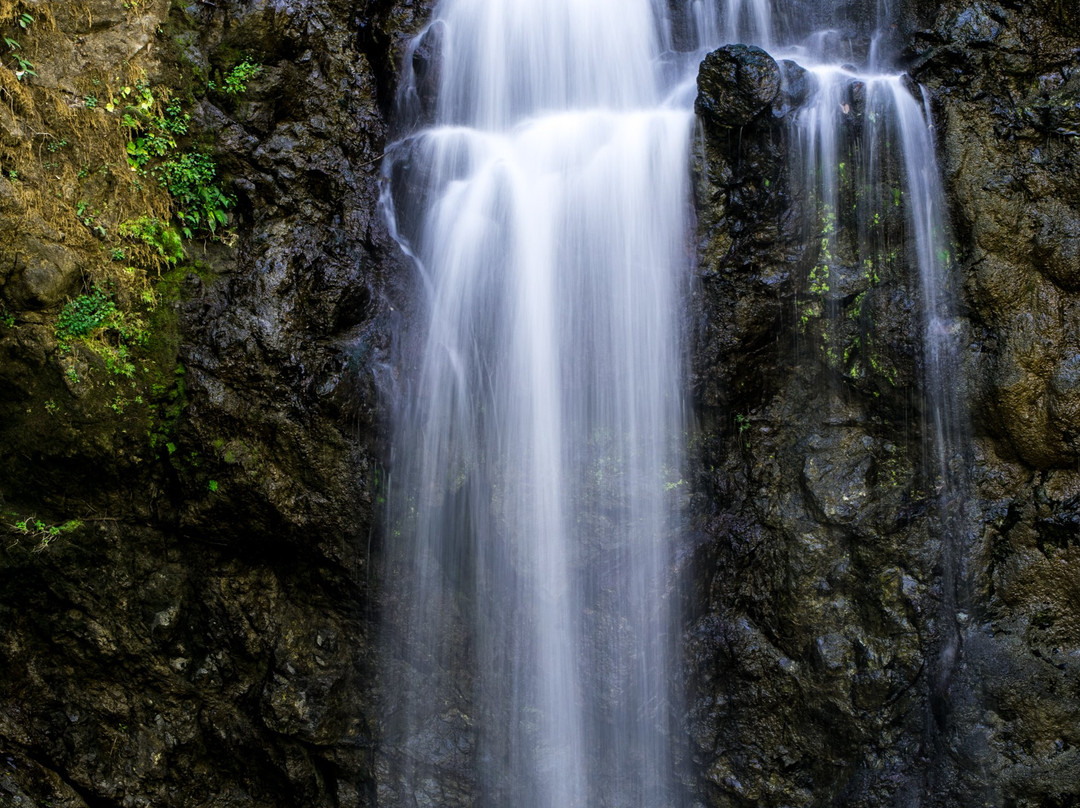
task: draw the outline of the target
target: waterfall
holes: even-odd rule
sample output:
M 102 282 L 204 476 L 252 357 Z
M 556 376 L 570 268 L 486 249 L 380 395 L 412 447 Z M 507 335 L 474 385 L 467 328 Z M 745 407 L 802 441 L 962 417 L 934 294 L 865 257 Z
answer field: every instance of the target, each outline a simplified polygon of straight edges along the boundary
M 387 527 L 387 708 L 384 746 L 391 750 L 381 780 L 380 805 L 475 805 L 529 808 L 677 805 L 672 716 L 678 713 L 674 551 L 680 532 L 684 432 L 683 290 L 691 267 L 688 160 L 694 59 L 673 51 L 668 4 L 646 0 L 443 0 L 408 54 L 401 107 L 414 128 L 391 147 L 385 170 L 388 206 L 397 238 L 416 265 L 423 300 L 413 321 L 393 446 Z
M 691 261 L 688 171 L 694 72 L 702 53 L 727 41 L 751 42 L 802 65 L 809 89 L 791 132 L 807 204 L 808 306 L 805 316 L 827 322 L 848 290 L 836 263 L 856 268 L 864 292 L 886 262 L 915 268 L 914 296 L 922 301 L 923 385 L 928 486 L 936 493 L 944 560 L 946 622 L 956 619 L 954 552 L 962 521 L 950 506 L 961 492 L 958 432 L 962 423 L 944 221 L 929 113 L 919 89 L 887 65 L 883 25 L 828 27 L 830 9 L 811 3 L 780 16 L 767 0 L 535 0 L 443 0 L 407 52 L 399 106 L 402 135 L 387 151 L 384 200 L 392 230 L 416 269 L 418 297 L 407 317 L 387 499 L 383 758 L 380 763 L 380 806 L 653 807 L 685 804 L 679 795 L 676 577 L 686 437 L 682 311 Z M 948 638 L 938 654 L 939 676 L 955 662 L 956 641 Z M 845 361 L 825 346 L 827 362 L 839 369 Z

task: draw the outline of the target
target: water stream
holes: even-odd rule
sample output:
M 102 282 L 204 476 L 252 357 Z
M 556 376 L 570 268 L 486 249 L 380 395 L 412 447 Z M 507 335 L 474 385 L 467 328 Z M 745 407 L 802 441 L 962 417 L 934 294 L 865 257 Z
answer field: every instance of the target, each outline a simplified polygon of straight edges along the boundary
M 401 697 L 387 723 L 392 745 L 401 751 L 385 794 L 387 804 L 450 805 L 459 802 L 520 808 L 675 805 L 671 715 L 677 714 L 673 553 L 680 526 L 685 429 L 683 333 L 684 290 L 691 262 L 689 160 L 694 59 L 671 48 L 667 6 L 647 0 L 443 0 L 422 37 L 437 37 L 440 55 L 436 95 L 427 120 L 397 144 L 388 164 L 399 238 L 416 260 L 425 293 L 422 337 L 395 440 L 391 514 L 391 625 Z M 402 102 L 423 120 L 421 89 L 410 73 Z
M 395 431 L 387 523 L 387 643 L 385 745 L 396 750 L 381 777 L 380 805 L 482 805 L 520 808 L 649 807 L 681 805 L 675 750 L 680 744 L 674 555 L 680 533 L 685 415 L 683 315 L 693 242 L 688 171 L 695 69 L 702 53 L 723 42 L 752 42 L 808 68 L 814 89 L 793 134 L 819 216 L 839 209 L 842 172 L 840 134 L 852 86 L 858 85 L 866 128 L 863 166 L 848 168 L 868 176 L 885 163 L 901 165 L 903 205 L 924 305 L 928 456 L 936 457 L 943 501 L 956 491 L 952 457 L 958 407 L 948 382 L 954 373 L 940 198 L 931 133 L 922 100 L 903 78 L 880 67 L 878 36 L 851 39 L 811 20 L 781 18 L 762 0 L 685 0 L 442 0 L 406 60 L 401 107 L 412 128 L 391 148 L 386 167 L 388 202 L 397 237 L 416 264 L 422 293 Z M 415 52 L 436 44 L 437 66 L 416 63 Z M 675 50 L 673 30 L 690 31 Z M 869 224 L 859 243 L 875 242 Z

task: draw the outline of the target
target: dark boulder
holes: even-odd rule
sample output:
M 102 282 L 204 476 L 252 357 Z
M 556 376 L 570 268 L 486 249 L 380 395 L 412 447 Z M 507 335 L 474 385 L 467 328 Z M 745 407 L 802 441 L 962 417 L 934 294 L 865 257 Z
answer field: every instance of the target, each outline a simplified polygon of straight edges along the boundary
M 743 45 L 728 45 L 709 53 L 701 65 L 698 77 L 699 93 L 695 103 L 696 113 L 719 127 L 737 127 L 749 124 L 773 103 L 781 88 L 781 71 L 775 60 L 759 47 Z

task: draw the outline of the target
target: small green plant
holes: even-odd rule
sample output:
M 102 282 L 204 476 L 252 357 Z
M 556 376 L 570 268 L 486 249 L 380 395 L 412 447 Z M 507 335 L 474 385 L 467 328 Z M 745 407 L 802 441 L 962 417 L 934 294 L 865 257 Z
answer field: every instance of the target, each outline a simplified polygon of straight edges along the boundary
M 89 293 L 78 296 L 66 304 L 57 321 L 56 334 L 60 348 L 64 352 L 70 351 L 74 342 L 79 341 L 96 352 L 101 358 L 111 375 L 132 380 L 137 369 L 132 353 L 135 347 L 146 344 L 148 337 L 144 321 L 135 314 L 121 311 L 109 295 L 95 286 Z M 122 412 L 127 403 L 118 397 L 113 406 L 117 412 Z M 69 369 L 69 380 L 78 383 L 78 376 Z
M 106 111 L 112 112 L 121 106 L 128 113 L 132 113 L 140 116 L 149 115 L 155 104 L 155 100 L 148 83 L 144 81 L 139 81 L 133 86 L 124 86 L 120 88 L 119 97 L 113 96 L 105 106 Z
M 163 131 L 173 135 L 184 135 L 188 132 L 190 121 L 190 115 L 184 112 L 178 102 L 172 102 L 166 109 L 164 113 L 156 121 L 157 126 Z
M 212 479 L 208 481 L 208 490 L 213 493 L 215 493 L 218 491 L 219 485 L 216 480 Z
M 155 158 L 163 157 L 176 147 L 176 141 L 171 137 L 152 132 L 147 132 L 136 137 L 127 143 L 128 162 L 133 169 L 142 170 Z M 134 128 L 137 124 L 126 115 L 124 122 L 129 128 Z
M 735 414 L 735 422 L 738 434 L 743 440 L 744 447 L 749 450 L 751 446 L 749 438 L 746 434 L 750 428 L 751 424 L 748 416 L 743 414 Z
M 263 68 L 261 64 L 253 62 L 248 59 L 244 60 L 233 68 L 225 78 L 223 90 L 227 95 L 238 95 L 247 91 L 247 82 L 261 73 Z
M 34 21 L 34 17 L 28 13 L 24 12 L 18 15 L 17 20 L 18 25 L 24 30 L 27 30 Z
M 98 106 L 98 101 L 96 96 L 91 94 L 84 97 L 84 104 L 87 109 L 94 109 Z
M 83 526 L 82 522 L 76 519 L 69 520 L 61 524 L 47 524 L 42 520 L 36 517 L 30 517 L 13 522 L 10 526 L 18 533 L 26 537 L 33 539 L 38 542 L 31 552 L 39 553 L 47 549 L 51 541 L 64 534 L 72 532 Z
M 22 47 L 18 40 L 5 36 L 4 42 L 8 49 L 8 53 L 14 60 L 17 65 L 14 70 L 17 80 L 22 81 L 28 76 L 35 76 L 37 75 L 34 69 L 34 64 L 19 53 Z
M 227 224 L 227 209 L 234 204 L 234 199 L 224 192 L 217 182 L 217 168 L 212 158 L 205 153 L 193 151 L 164 162 L 160 168 L 160 180 L 176 201 L 178 208 L 176 214 L 185 237 L 192 238 L 195 232 L 204 228 L 215 234 L 218 227 Z
M 126 147 L 129 166 L 140 175 L 153 174 L 174 199 L 177 219 L 184 237 L 191 238 L 200 231 L 207 231 L 215 237 L 218 228 L 227 224 L 227 211 L 234 203 L 234 199 L 223 190 L 217 180 L 217 167 L 212 157 L 202 151 L 194 150 L 179 153 L 178 139 L 189 132 L 190 117 L 176 101 L 170 102 L 162 113 L 148 83 L 140 82 L 133 87 L 121 88 L 120 101 L 124 102 L 122 124 L 129 129 L 129 140 Z M 155 246 L 164 257 L 173 257 L 177 260 L 183 255 L 178 245 L 173 245 L 167 231 L 157 230 L 161 238 Z M 246 61 L 233 70 L 241 83 L 256 74 L 262 67 Z M 108 112 L 117 110 L 117 98 L 105 105 Z M 136 236 L 150 244 L 149 239 Z
M 103 352 L 103 356 L 107 369 L 114 375 L 133 379 L 136 368 L 135 364 L 131 361 L 129 348 L 121 341 L 119 344 Z M 119 395 L 112 408 L 118 412 L 123 412 L 123 407 L 126 403 Z
M 124 103 L 121 124 L 129 130 L 129 140 L 126 145 L 129 167 L 141 174 L 146 174 L 146 168 L 153 160 L 161 158 L 176 148 L 176 141 L 158 125 L 160 118 L 155 112 L 156 101 L 148 84 L 139 81 L 134 88 L 127 86 L 121 88 L 119 100 L 114 97 L 106 105 L 106 112 L 114 112 L 117 108 L 118 103 Z
M 80 295 L 67 303 L 61 313 L 56 325 L 56 336 L 64 346 L 74 339 L 88 336 L 97 330 L 107 328 L 116 320 L 118 313 L 115 303 L 100 289 L 96 287 L 88 294 Z
M 127 148 L 129 165 L 141 173 L 145 173 L 146 166 L 156 159 L 166 157 L 178 147 L 174 137 L 187 133 L 191 116 L 184 112 L 178 102 L 171 102 L 162 114 L 158 112 L 157 100 L 147 82 L 139 82 L 133 87 L 121 88 L 121 99 L 125 102 L 122 123 L 131 133 Z M 105 107 L 111 113 L 116 107 L 116 98 Z
M 101 222 L 96 221 L 101 212 L 98 208 L 88 212 L 89 204 L 85 201 L 80 201 L 76 207 L 76 215 L 84 225 L 105 240 L 108 236 L 107 230 Z

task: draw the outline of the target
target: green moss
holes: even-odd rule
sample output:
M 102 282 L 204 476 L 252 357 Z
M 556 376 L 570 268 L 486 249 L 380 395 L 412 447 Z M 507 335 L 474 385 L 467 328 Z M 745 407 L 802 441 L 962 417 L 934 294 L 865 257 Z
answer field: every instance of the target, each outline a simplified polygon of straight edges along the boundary
M 178 318 L 173 306 L 161 306 L 155 312 L 151 327 L 151 336 L 147 345 L 151 365 L 150 380 L 151 409 L 148 420 L 147 429 L 150 446 L 155 449 L 163 449 L 169 457 L 176 452 L 176 426 L 187 403 L 185 378 L 186 370 L 178 360 L 180 337 Z
M 897 386 L 897 373 L 894 367 L 888 364 L 875 352 L 869 356 L 869 362 L 874 372 L 886 380 L 892 386 Z
M 862 308 L 868 291 L 864 291 L 857 294 L 853 300 L 848 313 L 849 319 L 856 320 L 860 318 L 862 314 Z
M 179 233 L 170 225 L 153 216 L 143 215 L 133 219 L 127 220 L 120 225 L 119 229 L 120 235 L 142 243 L 152 248 L 166 263 L 175 264 L 184 258 L 184 251 Z
M 828 264 L 814 266 L 811 270 L 809 276 L 810 284 L 809 291 L 813 294 L 820 295 L 827 294 L 830 290 L 829 282 L 830 272 L 830 268 Z

